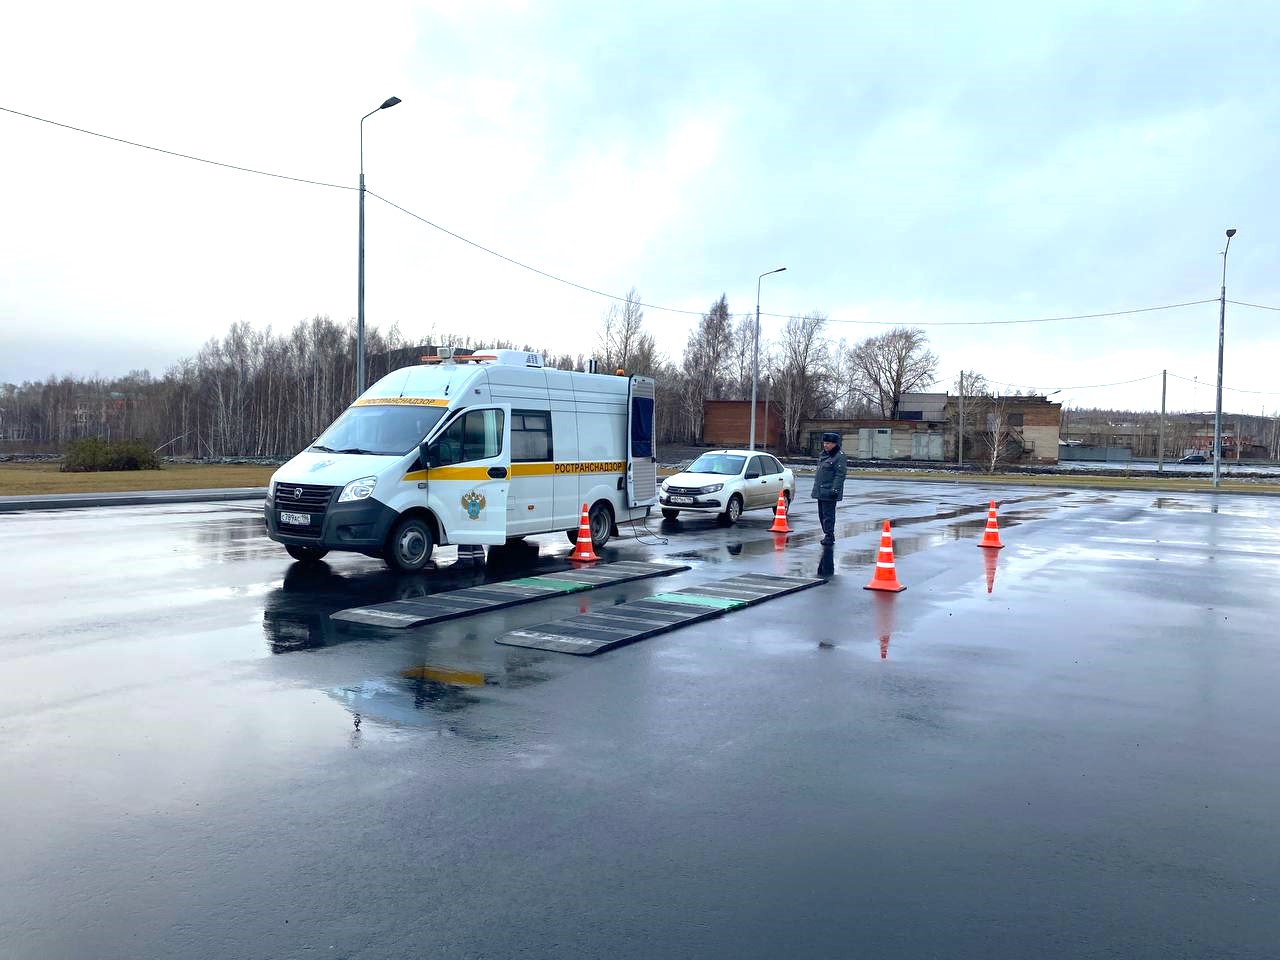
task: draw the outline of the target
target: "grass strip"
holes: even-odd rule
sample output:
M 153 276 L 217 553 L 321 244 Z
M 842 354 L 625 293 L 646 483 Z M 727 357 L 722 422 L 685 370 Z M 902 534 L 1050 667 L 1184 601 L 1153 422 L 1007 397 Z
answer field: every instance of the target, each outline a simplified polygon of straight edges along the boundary
M 56 463 L 34 464 L 0 464 L 0 496 L 26 496 L 50 494 L 79 494 L 173 490 L 245 488 L 265 487 L 276 467 L 248 465 L 182 464 L 168 465 L 159 470 L 122 471 L 81 473 L 60 473 Z

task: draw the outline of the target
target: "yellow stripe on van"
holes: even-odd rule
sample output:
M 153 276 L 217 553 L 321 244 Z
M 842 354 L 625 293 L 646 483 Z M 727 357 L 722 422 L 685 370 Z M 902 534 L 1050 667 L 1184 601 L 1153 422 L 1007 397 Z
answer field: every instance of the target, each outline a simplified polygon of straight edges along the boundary
M 446 407 L 450 404 L 448 400 L 439 398 L 407 397 L 385 397 L 383 398 L 365 398 L 356 400 L 352 405 L 357 406 L 388 405 L 417 405 L 435 407 Z
M 488 473 L 488 467 L 454 466 L 445 466 L 409 472 L 403 477 L 403 481 L 443 480 L 480 481 L 491 479 Z
M 580 462 L 536 462 L 516 463 L 511 465 L 510 474 L 511 478 L 570 474 L 625 473 L 626 465 L 624 461 L 584 461 Z M 446 466 L 408 472 L 402 478 L 404 482 L 418 482 L 430 479 L 445 480 L 462 480 L 466 481 L 490 479 L 487 467 Z

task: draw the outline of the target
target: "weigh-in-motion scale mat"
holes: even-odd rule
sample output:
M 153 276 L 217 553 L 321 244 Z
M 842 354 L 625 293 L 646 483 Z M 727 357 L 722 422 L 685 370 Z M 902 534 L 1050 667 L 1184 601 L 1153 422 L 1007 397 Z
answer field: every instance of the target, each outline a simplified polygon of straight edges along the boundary
M 824 583 L 824 578 L 817 579 L 756 574 L 744 574 L 735 577 L 693 586 L 609 607 L 599 611 L 510 631 L 497 638 L 500 644 L 587 656 L 596 654 L 668 631 Z
M 420 599 L 396 601 L 339 611 L 330 615 L 332 619 L 390 628 L 408 628 L 508 607 L 529 602 L 689 570 L 687 565 L 664 564 L 633 561 L 618 561 L 589 568 L 575 569 L 475 586 L 428 596 Z

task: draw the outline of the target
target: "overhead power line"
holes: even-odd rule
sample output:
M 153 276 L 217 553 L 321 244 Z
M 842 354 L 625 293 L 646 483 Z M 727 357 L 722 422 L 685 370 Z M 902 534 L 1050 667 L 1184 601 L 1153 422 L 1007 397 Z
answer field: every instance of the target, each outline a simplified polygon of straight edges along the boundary
M 514 265 L 544 277 L 589 293 L 620 302 L 628 302 L 628 298 L 612 294 L 571 281 L 514 259 L 456 233 L 370 190 L 366 190 L 367 195 L 376 198 L 397 210 L 433 228 L 482 251 Z M 659 311 L 698 316 L 702 315 L 703 311 L 672 308 L 646 303 L 637 303 L 638 306 Z
M 73 131 L 115 142 L 180 158 L 253 174 L 341 190 L 356 190 L 356 187 L 317 181 L 260 170 L 181 153 L 104 134 L 21 112 L 10 108 L 0 106 L 1 111 Z
M 1157 311 L 1218 302 L 1218 298 L 1199 300 L 1106 312 L 1024 319 L 969 321 L 947 321 L 925 322 L 842 320 L 830 320 L 830 322 L 890 326 L 921 326 L 944 327 L 979 326 L 1044 323 L 1060 321 L 1103 318 Z M 780 316 L 775 314 L 762 314 L 762 316 Z
M 1236 305 L 1271 311 L 1280 311 L 1280 306 L 1271 306 L 1246 302 L 1234 300 L 1228 300 L 1227 302 Z
M 1224 384 L 1223 390 L 1228 391 L 1259 395 L 1273 396 L 1280 395 L 1280 391 L 1267 391 L 1230 387 Z M 1172 373 L 1168 373 L 1170 377 L 1200 386 L 1216 387 L 1215 381 L 1201 380 L 1197 378 L 1191 378 Z
M 1110 383 L 1062 386 L 1054 385 L 1043 387 L 1038 387 L 993 380 L 988 381 L 997 385 L 1022 389 L 1045 390 L 1055 392 L 1069 390 L 1089 389 L 1110 387 L 1131 384 L 1145 381 L 1160 377 L 1161 373 L 1154 373 L 1149 375 L 1129 380 Z
M 859 320 L 826 318 L 826 322 L 884 326 L 930 326 L 934 327 L 1003 325 L 1103 318 L 1165 310 L 1217 302 L 1217 298 L 1200 300 L 1106 312 L 1025 319 L 1002 320 L 916 322 Z M 627 298 L 584 285 L 522 262 L 483 245 L 434 222 L 368 189 L 367 194 L 385 203 L 408 216 L 475 248 L 528 271 L 579 290 L 620 302 L 627 302 Z M 706 311 L 682 309 L 638 301 L 636 306 L 657 311 L 701 317 Z M 760 316 L 778 319 L 801 319 L 800 315 L 761 312 Z
M 920 321 L 910 322 L 824 318 L 828 323 L 874 326 L 953 327 L 1034 324 L 1076 320 L 1098 319 L 1160 311 L 1217 302 L 1217 297 L 1207 299 L 1096 313 L 1015 319 L 963 321 Z M 0 111 L 83 134 L 175 157 L 247 173 L 311 185 L 350 191 L 359 189 L 350 185 L 338 184 L 281 174 L 191 155 L 97 132 L 0 106 Z M 518 267 L 579 290 L 619 302 L 628 302 L 628 298 L 584 285 L 522 262 L 467 238 L 371 191 L 365 192 L 399 211 L 449 236 Z M 705 311 L 674 308 L 652 303 L 637 302 L 637 306 L 655 311 L 700 317 Z M 761 312 L 758 316 L 786 320 L 799 319 L 802 315 Z M 1280 311 L 1278 307 L 1231 300 L 1232 304 L 1260 309 Z

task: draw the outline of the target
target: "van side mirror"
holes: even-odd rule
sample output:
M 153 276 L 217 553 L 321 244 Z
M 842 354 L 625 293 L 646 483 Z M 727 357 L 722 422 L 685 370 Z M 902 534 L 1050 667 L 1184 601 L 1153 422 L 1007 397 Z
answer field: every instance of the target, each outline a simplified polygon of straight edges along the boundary
M 419 464 L 424 468 L 434 465 L 431 461 L 432 457 L 436 456 L 436 449 L 424 441 L 419 444 Z

